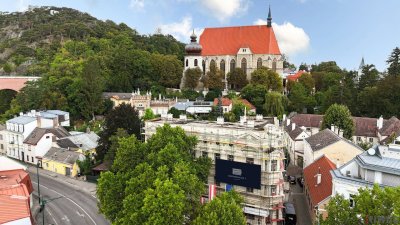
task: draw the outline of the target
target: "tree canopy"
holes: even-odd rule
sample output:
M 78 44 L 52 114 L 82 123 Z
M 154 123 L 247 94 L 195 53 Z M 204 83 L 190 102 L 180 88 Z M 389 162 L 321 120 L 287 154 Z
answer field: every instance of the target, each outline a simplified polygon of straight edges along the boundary
M 333 105 L 329 107 L 327 111 L 325 112 L 321 126 L 321 129 L 329 128 L 333 125 L 339 129 L 339 131 L 342 131 L 345 138 L 349 139 L 353 136 L 354 130 L 354 124 L 349 110 L 345 105 L 333 104 Z

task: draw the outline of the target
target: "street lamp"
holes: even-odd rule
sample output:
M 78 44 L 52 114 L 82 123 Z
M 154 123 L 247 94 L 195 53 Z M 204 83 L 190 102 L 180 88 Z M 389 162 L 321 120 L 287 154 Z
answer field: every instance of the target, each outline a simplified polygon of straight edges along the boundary
M 40 206 L 41 202 L 40 187 L 40 185 L 39 172 L 39 168 L 40 164 L 39 159 L 36 165 L 37 169 L 37 176 L 38 190 L 39 204 Z

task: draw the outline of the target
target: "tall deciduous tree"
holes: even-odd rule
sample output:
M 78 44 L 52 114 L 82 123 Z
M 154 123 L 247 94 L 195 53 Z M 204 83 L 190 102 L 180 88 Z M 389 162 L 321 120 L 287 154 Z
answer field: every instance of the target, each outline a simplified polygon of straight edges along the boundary
M 210 90 L 217 89 L 221 90 L 224 89 L 224 84 L 223 79 L 224 81 L 224 75 L 222 71 L 218 68 L 217 68 L 215 64 L 211 64 L 210 67 L 209 71 L 207 72 L 203 82 L 204 82 L 205 87 L 209 88 Z
M 345 199 L 342 195 L 338 195 L 331 198 L 327 207 L 326 208 L 328 212 L 328 217 L 324 220 L 321 219 L 323 218 L 319 218 L 322 225 L 326 225 L 347 224 L 358 224 L 358 220 L 356 216 L 356 214 L 350 204 L 349 200 Z
M 314 90 L 315 86 L 315 82 L 311 74 L 309 73 L 304 73 L 298 78 L 298 82 L 304 86 L 306 88 L 307 94 L 311 94 Z
M 265 98 L 264 111 L 266 115 L 272 116 L 276 116 L 280 117 L 284 114 L 285 110 L 285 106 L 287 105 L 287 100 L 285 95 L 284 97 L 281 93 L 277 92 L 270 92 L 266 94 Z
M 194 89 L 197 87 L 199 80 L 201 76 L 202 72 L 200 69 L 201 68 L 195 67 L 197 68 L 190 68 L 185 71 L 184 86 L 185 88 Z
M 349 139 L 353 136 L 354 130 L 354 125 L 351 114 L 349 110 L 346 105 L 332 104 L 325 113 L 321 126 L 321 129 L 330 128 L 332 124 L 340 130 L 338 131 L 342 131 L 345 138 Z
M 193 225 L 219 225 L 223 224 L 236 225 L 246 225 L 246 220 L 242 211 L 241 204 L 243 200 L 237 193 L 233 191 L 228 191 L 230 192 L 225 192 L 219 196 L 218 196 L 204 206 L 200 214 L 194 221 Z
M 379 78 L 379 72 L 378 72 L 373 64 L 366 64 L 362 69 L 362 76 L 360 77 L 359 84 L 359 89 L 362 90 L 366 87 L 371 87 L 375 86 Z
M 267 87 L 265 85 L 259 84 L 248 84 L 242 89 L 241 94 L 242 98 L 246 99 L 252 103 L 256 108 L 257 113 L 262 113 L 263 111 L 263 106 L 265 102 L 265 97 L 268 91 Z
M 257 69 L 251 73 L 251 79 L 250 83 L 253 84 L 260 84 L 266 86 L 267 89 L 271 91 L 281 92 L 283 89 L 283 83 L 281 78 L 279 74 L 265 67 L 260 67 L 262 68 Z
M 247 79 L 246 75 L 241 68 L 236 68 L 232 71 L 230 71 L 227 75 L 228 84 L 235 90 L 239 90 L 246 86 L 248 82 Z
M 130 135 L 134 134 L 139 140 L 140 136 L 140 127 L 141 122 L 139 118 L 138 111 L 134 109 L 131 105 L 125 104 L 123 103 L 112 110 L 106 115 L 104 124 L 103 129 L 100 134 L 99 145 L 96 149 L 97 157 L 100 160 L 102 160 L 107 152 L 111 145 L 109 138 L 116 133 L 119 128 L 124 129 Z

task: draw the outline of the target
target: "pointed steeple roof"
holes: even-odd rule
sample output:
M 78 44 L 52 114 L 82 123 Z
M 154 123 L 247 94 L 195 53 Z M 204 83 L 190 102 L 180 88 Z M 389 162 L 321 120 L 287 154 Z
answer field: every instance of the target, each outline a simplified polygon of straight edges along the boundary
M 363 56 L 360 64 L 359 69 L 362 69 L 365 65 Z
M 270 27 L 272 26 L 272 22 L 271 9 L 269 5 L 269 9 L 267 21 L 267 26 Z

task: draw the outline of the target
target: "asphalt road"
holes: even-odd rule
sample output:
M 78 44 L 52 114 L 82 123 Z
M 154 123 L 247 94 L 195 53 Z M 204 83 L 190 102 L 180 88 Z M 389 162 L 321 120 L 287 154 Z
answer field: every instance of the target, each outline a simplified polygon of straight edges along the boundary
M 310 214 L 309 214 L 307 201 L 304 192 L 303 194 L 303 189 L 296 181 L 296 184 L 290 185 L 290 189 L 291 193 L 290 194 L 289 201 L 293 203 L 294 205 L 297 217 L 297 225 L 310 225 L 312 224 Z
M 45 208 L 44 221 L 46 225 L 52 224 L 57 225 L 109 225 L 110 223 L 105 219 L 103 215 L 98 212 L 97 199 L 90 194 L 82 191 L 77 187 L 70 186 L 54 178 L 44 175 L 40 175 L 40 193 L 43 198 L 48 201 Z M 34 187 L 35 192 L 37 192 L 37 178 L 36 173 L 29 173 Z M 36 216 L 37 224 L 39 225 L 43 224 L 42 216 L 42 212 Z

